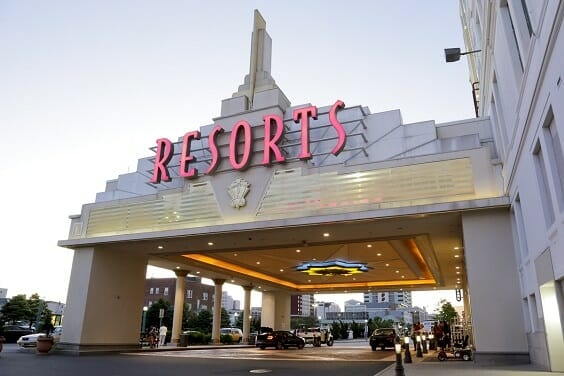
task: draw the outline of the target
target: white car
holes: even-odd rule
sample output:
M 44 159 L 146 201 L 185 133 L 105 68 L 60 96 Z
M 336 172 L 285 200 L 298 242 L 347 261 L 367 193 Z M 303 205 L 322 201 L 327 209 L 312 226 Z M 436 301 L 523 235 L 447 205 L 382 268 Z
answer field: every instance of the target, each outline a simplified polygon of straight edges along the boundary
M 24 335 L 19 338 L 16 343 L 21 347 L 37 347 L 37 338 L 45 336 L 45 333 L 33 333 L 35 334 Z M 59 341 L 62 333 L 62 326 L 55 326 L 51 334 L 53 338 L 55 343 Z

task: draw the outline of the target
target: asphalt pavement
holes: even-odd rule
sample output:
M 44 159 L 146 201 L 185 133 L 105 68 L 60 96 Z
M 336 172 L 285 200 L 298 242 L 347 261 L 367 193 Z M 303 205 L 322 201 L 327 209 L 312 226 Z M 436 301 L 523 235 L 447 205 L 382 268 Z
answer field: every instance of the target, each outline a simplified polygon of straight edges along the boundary
M 16 344 L 4 344 L 4 351 L 0 353 L 0 376 L 22 376 L 33 375 L 58 376 L 75 375 L 84 376 L 97 375 L 112 376 L 209 375 L 251 375 L 256 373 L 278 375 L 289 375 L 304 374 L 310 376 L 325 375 L 368 376 L 395 376 L 403 374 L 397 368 L 393 351 L 367 351 L 365 341 L 338 341 L 333 348 L 324 347 L 299 350 L 261 350 L 246 346 L 209 346 L 182 348 L 166 346 L 155 351 L 151 350 L 124 354 L 95 354 L 84 356 L 72 356 L 55 353 L 44 356 L 36 355 L 35 349 L 20 349 Z M 402 365 L 404 375 L 433 376 L 447 375 L 452 376 L 488 375 L 495 376 L 543 376 L 553 374 L 564 374 L 544 372 L 531 365 L 493 366 L 482 367 L 471 361 L 448 360 L 444 362 L 439 362 L 434 351 L 425 354 L 423 358 L 412 357 L 414 363 Z

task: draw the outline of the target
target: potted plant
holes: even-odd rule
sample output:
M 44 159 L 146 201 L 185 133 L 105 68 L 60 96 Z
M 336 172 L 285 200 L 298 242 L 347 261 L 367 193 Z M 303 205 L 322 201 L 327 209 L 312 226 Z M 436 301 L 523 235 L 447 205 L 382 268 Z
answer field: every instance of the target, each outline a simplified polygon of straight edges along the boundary
M 37 354 L 44 355 L 48 354 L 53 347 L 54 339 L 51 335 L 51 333 L 54 327 L 51 320 L 51 313 L 49 309 L 45 308 L 43 312 L 41 323 L 41 331 L 45 335 L 37 337 Z

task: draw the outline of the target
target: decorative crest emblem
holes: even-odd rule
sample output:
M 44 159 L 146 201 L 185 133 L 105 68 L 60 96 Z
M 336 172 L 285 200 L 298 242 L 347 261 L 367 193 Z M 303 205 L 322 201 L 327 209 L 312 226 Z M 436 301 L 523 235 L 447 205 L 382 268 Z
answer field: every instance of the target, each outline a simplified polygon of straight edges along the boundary
M 246 196 L 250 190 L 250 184 L 245 180 L 241 178 L 238 178 L 229 185 L 228 192 L 231 198 L 231 207 L 238 209 L 246 205 L 245 195 Z

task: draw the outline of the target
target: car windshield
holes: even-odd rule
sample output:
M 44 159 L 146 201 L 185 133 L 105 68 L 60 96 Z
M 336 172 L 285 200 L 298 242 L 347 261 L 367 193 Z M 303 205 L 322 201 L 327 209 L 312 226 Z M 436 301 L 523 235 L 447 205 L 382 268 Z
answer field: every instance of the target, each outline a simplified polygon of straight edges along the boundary
M 392 329 L 376 329 L 373 334 L 376 335 L 390 335 L 394 334 L 394 330 Z

